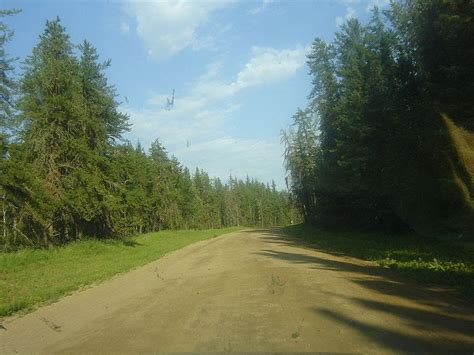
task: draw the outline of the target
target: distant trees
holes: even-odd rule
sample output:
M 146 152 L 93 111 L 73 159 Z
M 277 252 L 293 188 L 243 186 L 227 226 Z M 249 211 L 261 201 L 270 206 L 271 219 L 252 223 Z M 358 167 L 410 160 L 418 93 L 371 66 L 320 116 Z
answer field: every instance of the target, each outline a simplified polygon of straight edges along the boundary
M 474 148 L 471 140 L 474 93 L 472 84 L 474 51 L 472 15 L 474 8 L 470 2 L 431 0 L 427 1 L 407 0 L 392 3 L 390 9 L 381 14 L 376 8 L 369 24 L 363 25 L 356 19 L 350 19 L 343 25 L 331 44 L 315 39 L 308 61 L 313 84 L 309 109 L 296 113 L 291 129 L 283 135 L 286 146 L 286 159 L 291 191 L 301 207 L 306 220 L 326 225 L 342 225 L 369 228 L 380 227 L 391 228 L 407 226 L 425 234 L 442 236 L 474 234 L 473 216 L 474 166 L 471 161 Z M 315 116 L 318 123 L 312 134 L 316 138 L 306 141 L 297 132 L 304 132 L 309 123 L 301 119 L 303 111 Z M 298 156 L 297 150 L 304 152 Z
M 49 246 L 87 237 L 104 238 L 118 237 L 163 229 L 186 228 L 215 228 L 238 225 L 253 225 L 264 226 L 290 223 L 293 212 L 287 194 L 253 180 L 242 181 L 231 177 L 226 185 L 218 179 L 211 179 L 205 171 L 197 169 L 193 175 L 173 157 L 169 155 L 157 139 L 146 153 L 139 143 L 135 146 L 122 140 L 122 134 L 129 129 L 128 116 L 119 111 L 116 90 L 108 81 L 104 71 L 110 66 L 110 61 L 100 62 L 96 49 L 87 41 L 75 46 L 58 18 L 47 22 L 39 41 L 23 64 L 24 70 L 18 84 L 13 80 L 11 60 L 5 53 L 4 44 L 13 34 L 0 22 L 0 117 L 1 121 L 0 190 L 2 202 L 2 229 L 1 242 L 7 249 L 20 245 Z M 0 17 L 15 13 L 13 11 L 1 11 Z

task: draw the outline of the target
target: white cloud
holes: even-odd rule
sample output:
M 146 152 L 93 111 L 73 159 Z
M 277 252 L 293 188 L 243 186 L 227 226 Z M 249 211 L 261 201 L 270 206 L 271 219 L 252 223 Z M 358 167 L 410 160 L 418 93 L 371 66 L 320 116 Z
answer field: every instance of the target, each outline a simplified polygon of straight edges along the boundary
M 140 1 L 129 0 L 126 4 L 125 9 L 136 21 L 137 25 L 136 30 L 138 35 L 142 40 L 147 48 L 149 57 L 156 59 L 162 59 L 169 58 L 188 47 L 196 49 L 208 47 L 211 40 L 211 35 L 200 35 L 199 31 L 207 22 L 212 13 L 227 6 L 233 2 L 226 0 L 190 1 L 177 0 L 179 1 L 166 0 Z
M 248 11 L 248 13 L 252 15 L 256 15 L 262 11 L 270 4 L 274 2 L 274 0 L 263 0 L 260 6 L 253 8 Z
M 239 72 L 235 80 L 230 83 L 226 83 L 216 80 L 208 80 L 200 82 L 196 87 L 196 92 L 207 97 L 220 98 L 225 98 L 234 95 L 244 89 L 260 85 L 288 79 L 294 75 L 296 71 L 304 66 L 309 47 L 298 47 L 294 49 L 277 50 L 272 48 L 253 47 L 252 52 L 252 57 Z
M 212 62 L 207 66 L 206 70 L 207 69 L 205 73 L 200 76 L 199 80 L 200 82 L 204 82 L 212 80 L 217 77 L 219 73 L 223 66 L 223 62 L 220 60 Z
M 356 12 L 354 8 L 350 7 L 347 7 L 345 16 L 343 17 L 336 17 L 335 22 L 338 27 L 342 26 L 344 22 L 356 16 Z
M 221 102 L 225 99 L 229 99 L 244 89 L 288 79 L 294 75 L 296 71 L 304 66 L 307 51 L 308 47 L 298 47 L 294 49 L 277 50 L 272 48 L 265 48 L 253 47 L 252 56 L 242 69 L 237 74 L 234 81 L 227 83 L 218 80 L 220 70 L 223 66 L 222 61 L 216 61 L 209 64 L 206 70 L 193 85 L 188 94 L 176 93 L 172 110 L 166 110 L 166 104 L 169 94 L 155 95 L 147 101 L 151 108 L 143 109 L 126 108 L 132 119 L 134 133 L 143 139 L 145 145 L 149 144 L 154 138 L 158 137 L 167 145 L 173 145 L 175 141 L 181 143 L 196 137 L 206 137 L 207 133 L 216 131 L 225 121 L 227 116 L 237 108 L 236 103 Z
M 253 56 L 250 61 L 246 64 L 244 69 L 240 71 L 238 75 L 237 84 L 242 87 L 252 86 L 261 84 L 265 82 L 272 82 L 286 79 L 294 75 L 296 71 L 302 67 L 305 63 L 308 48 L 303 47 L 299 47 L 293 50 L 278 50 L 271 48 L 267 48 L 253 47 Z

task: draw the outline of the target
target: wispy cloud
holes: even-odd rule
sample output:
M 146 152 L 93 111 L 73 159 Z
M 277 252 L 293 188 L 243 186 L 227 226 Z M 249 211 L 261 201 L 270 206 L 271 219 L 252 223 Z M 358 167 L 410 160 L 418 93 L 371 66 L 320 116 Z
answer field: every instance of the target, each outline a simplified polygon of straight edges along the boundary
M 345 13 L 344 17 L 336 17 L 335 20 L 336 25 L 339 27 L 346 21 L 356 16 L 356 10 L 352 7 L 348 6 L 346 10 L 346 15 Z
M 219 74 L 224 65 L 223 61 L 221 60 L 217 60 L 212 62 L 207 66 L 205 73 L 202 74 L 199 78 L 199 82 L 207 82 L 216 78 Z
M 370 0 L 366 8 L 366 11 L 370 11 L 375 7 L 382 8 L 386 7 L 390 4 L 390 0 Z
M 385 8 L 386 7 L 390 4 L 390 0 L 339 0 L 339 3 L 341 3 L 347 6 L 347 10 L 352 9 L 356 7 L 358 10 L 362 10 L 365 6 L 365 10 L 369 12 L 370 11 L 375 7 L 381 8 Z M 339 26 L 344 22 L 344 17 L 338 17 L 339 20 L 336 20 L 336 24 Z M 348 18 L 347 16 L 345 19 L 347 20 Z
M 260 6 L 253 8 L 248 11 L 248 13 L 252 15 L 256 15 L 261 12 L 270 4 L 274 2 L 274 0 L 263 0 L 260 5 Z
M 148 108 L 139 108 L 125 107 L 126 112 L 131 116 L 134 133 L 140 136 L 146 146 L 155 138 L 159 138 L 167 145 L 181 144 L 187 140 L 196 138 L 207 139 L 213 136 L 226 121 L 227 117 L 238 108 L 239 104 L 232 100 L 234 95 L 248 88 L 269 84 L 288 79 L 294 75 L 296 71 L 304 66 L 308 47 L 300 47 L 293 49 L 278 50 L 271 48 L 264 48 L 254 47 L 250 59 L 237 74 L 234 81 L 227 83 L 219 80 L 220 71 L 223 66 L 223 61 L 216 61 L 209 64 L 206 70 L 184 95 L 177 91 L 172 110 L 166 110 L 166 104 L 169 94 L 156 94 L 148 100 Z
M 229 0 L 209 0 L 204 2 L 192 1 L 155 0 L 147 1 L 138 1 L 128 0 L 125 5 L 126 12 L 136 20 L 136 32 L 143 42 L 148 52 L 148 56 L 153 59 L 164 59 L 172 57 L 181 51 L 187 48 L 199 49 L 207 47 L 212 40 L 211 34 L 202 34 L 199 31 L 208 21 L 213 12 L 226 7 L 233 3 Z
M 242 97 L 236 95 L 252 87 L 267 85 L 289 79 L 304 66 L 308 47 L 299 46 L 294 49 L 253 48 L 249 59 L 236 74 L 231 82 L 226 82 L 220 79 L 224 63 L 220 60 L 211 62 L 204 73 L 196 80 L 184 94 L 177 90 L 173 108 L 167 111 L 165 105 L 169 95 L 159 94 L 149 98 L 147 108 L 124 107 L 124 111 L 130 115 L 133 127 L 129 138 L 134 139 L 139 138 L 143 145 L 148 146 L 156 137 L 188 167 L 199 166 L 207 170 L 212 176 L 227 177 L 230 172 L 240 177 L 250 176 L 265 179 L 270 173 L 280 178 L 277 183 L 283 188 L 281 151 L 278 138 L 271 140 L 262 140 L 231 137 L 227 128 L 241 102 Z
M 217 80 L 205 80 L 198 83 L 195 88 L 197 94 L 213 98 L 225 98 L 236 94 L 244 89 L 288 79 L 294 75 L 297 71 L 305 65 L 306 56 L 308 52 L 309 48 L 300 46 L 293 49 L 289 49 L 279 50 L 272 48 L 253 47 L 252 52 L 252 57 L 238 73 L 234 81 L 227 83 Z
M 157 138 L 166 146 L 173 150 L 185 145 L 191 141 L 200 141 L 214 138 L 221 133 L 219 130 L 227 120 L 229 114 L 237 108 L 237 106 L 219 107 L 211 108 L 205 100 L 200 100 L 194 97 L 189 96 L 181 98 L 176 97 L 173 110 L 168 110 L 160 106 L 162 102 L 158 96 L 153 99 L 159 104 L 148 108 L 140 109 L 125 106 L 124 111 L 130 115 L 133 126 L 132 136 L 138 137 L 145 146 L 149 146 L 151 142 Z

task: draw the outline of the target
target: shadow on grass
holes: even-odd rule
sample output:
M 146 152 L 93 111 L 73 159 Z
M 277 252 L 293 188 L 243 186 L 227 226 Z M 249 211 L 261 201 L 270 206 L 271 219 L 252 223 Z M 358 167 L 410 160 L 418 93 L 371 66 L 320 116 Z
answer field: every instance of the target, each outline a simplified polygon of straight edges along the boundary
M 428 306 L 431 306 L 449 313 L 462 315 L 467 313 L 463 306 L 468 303 L 464 300 L 458 299 L 456 294 L 450 288 L 436 287 L 421 287 L 408 277 L 401 275 L 395 270 L 384 268 L 372 263 L 357 263 L 351 260 L 335 259 L 322 256 L 321 257 L 299 253 L 265 249 L 256 254 L 283 260 L 295 264 L 307 264 L 309 268 L 314 269 L 334 271 L 337 272 L 342 271 L 346 273 L 349 280 L 363 287 L 394 298 L 409 299 Z M 268 241 L 289 246 L 295 246 L 295 243 L 286 240 L 282 241 L 279 236 L 264 238 Z M 334 254 L 323 251 L 326 253 L 340 257 L 340 253 Z M 309 246 L 296 243 L 296 246 L 303 246 L 307 248 Z M 461 308 L 456 304 L 462 304 Z
M 128 247 L 132 247 L 143 246 L 143 244 L 135 241 L 131 239 L 123 239 L 122 242 L 123 245 Z
M 375 344 L 403 353 L 471 353 L 474 349 L 474 310 L 471 303 L 458 298 L 458 294 L 443 286 L 452 286 L 460 282 L 472 283 L 472 271 L 445 270 L 444 274 L 429 268 L 421 270 L 429 275 L 424 280 L 431 285 L 420 286 L 413 274 L 419 270 L 414 267 L 408 273 L 401 269 L 403 264 L 414 260 L 423 266 L 419 259 L 435 258 L 445 263 L 465 263 L 472 266 L 470 257 L 461 246 L 451 245 L 443 242 L 445 250 L 440 249 L 440 245 L 436 245 L 431 251 L 428 245 L 419 245 L 430 241 L 423 238 L 409 241 L 406 235 L 385 243 L 383 236 L 375 234 L 356 234 L 352 236 L 345 232 L 329 232 L 306 227 L 296 226 L 299 235 L 295 233 L 295 227 L 276 229 L 267 229 L 249 230 L 248 233 L 259 232 L 261 239 L 267 242 L 267 247 L 256 254 L 281 260 L 292 264 L 305 265 L 311 269 L 342 273 L 343 278 L 361 287 L 354 295 L 343 289 L 330 292 L 319 290 L 326 299 L 338 301 L 334 305 L 344 304 L 352 307 L 335 307 L 331 308 L 319 306 L 311 308 L 317 315 L 341 326 L 354 330 L 367 340 L 367 344 Z M 377 261 L 387 255 L 403 255 L 403 258 L 392 258 L 399 263 L 401 268 L 394 269 L 381 267 L 373 263 L 365 262 L 340 256 L 352 256 Z M 308 251 L 308 249 L 323 252 L 325 254 Z M 361 320 L 357 318 L 357 314 L 364 314 Z M 456 274 L 454 281 L 448 278 Z
M 408 277 L 424 284 L 446 286 L 456 289 L 461 297 L 470 301 L 474 300 L 474 247 L 460 244 L 421 237 L 415 234 L 388 234 L 373 232 L 369 233 L 325 230 L 303 225 L 297 225 L 288 227 L 259 230 L 269 242 L 281 245 L 298 245 L 314 249 L 338 256 L 345 255 L 372 261 L 382 266 L 392 269 L 397 273 Z

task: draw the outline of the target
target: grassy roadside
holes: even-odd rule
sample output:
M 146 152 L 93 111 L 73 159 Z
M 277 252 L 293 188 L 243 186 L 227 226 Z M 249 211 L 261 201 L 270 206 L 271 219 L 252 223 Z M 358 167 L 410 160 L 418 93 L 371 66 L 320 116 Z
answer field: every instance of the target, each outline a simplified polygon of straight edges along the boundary
M 195 231 L 165 231 L 141 235 L 125 241 L 113 240 L 100 241 L 96 240 L 86 240 L 71 243 L 65 246 L 48 250 L 40 249 L 25 249 L 10 253 L 0 253 L 0 316 L 10 315 L 20 310 L 26 310 L 41 302 L 53 301 L 68 293 L 88 284 L 105 280 L 118 273 L 124 272 L 157 259 L 165 254 L 183 247 L 192 243 L 242 229 L 238 227 L 231 228 Z
M 413 233 L 393 234 L 374 232 L 333 231 L 306 225 L 296 225 L 283 228 L 284 234 L 297 238 L 314 247 L 324 251 L 341 253 L 367 260 L 373 261 L 382 266 L 391 268 L 421 283 L 442 285 L 455 288 L 463 298 L 474 300 L 474 245 L 463 245 L 453 242 L 441 241 L 425 238 Z

